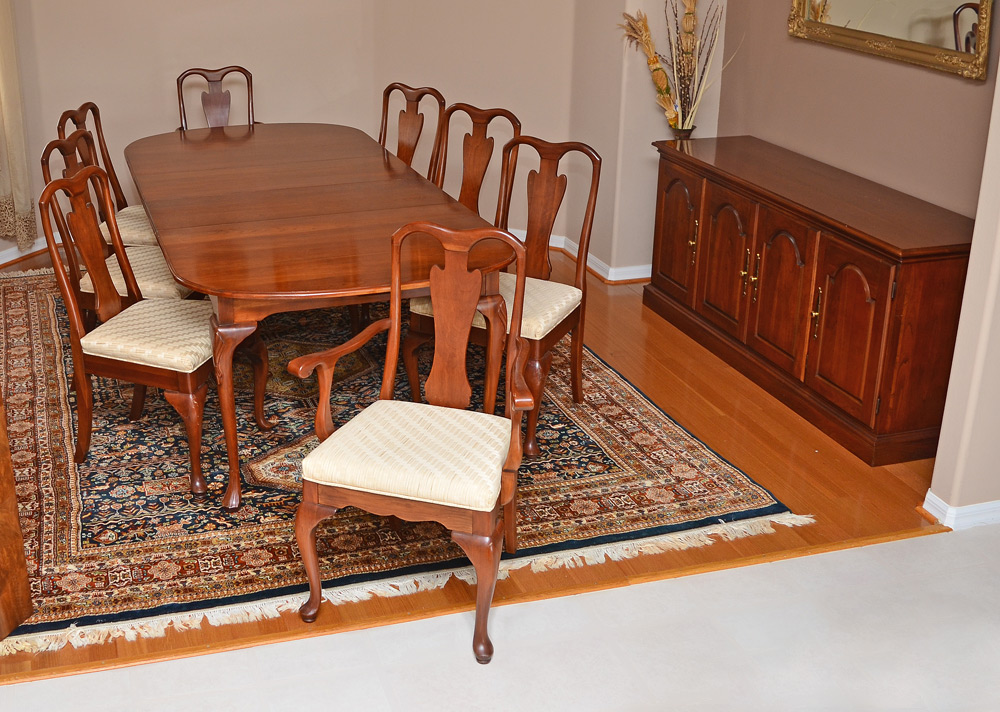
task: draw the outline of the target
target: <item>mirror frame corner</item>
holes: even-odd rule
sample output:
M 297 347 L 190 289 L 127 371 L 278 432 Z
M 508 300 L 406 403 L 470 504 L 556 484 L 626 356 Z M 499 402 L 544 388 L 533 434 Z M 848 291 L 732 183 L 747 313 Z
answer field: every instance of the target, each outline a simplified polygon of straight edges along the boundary
M 897 60 L 959 75 L 974 80 L 986 81 L 989 53 L 992 0 L 981 0 L 979 14 L 979 35 L 976 54 L 972 54 L 867 32 L 830 25 L 808 19 L 808 0 L 793 0 L 788 22 L 788 30 L 790 35 L 878 56 Z

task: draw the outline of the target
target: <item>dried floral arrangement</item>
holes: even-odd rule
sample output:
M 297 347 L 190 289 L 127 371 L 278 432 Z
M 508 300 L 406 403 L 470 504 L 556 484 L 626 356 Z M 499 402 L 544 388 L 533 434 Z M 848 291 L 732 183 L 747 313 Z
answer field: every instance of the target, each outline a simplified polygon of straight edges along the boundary
M 624 31 L 626 41 L 647 55 L 647 62 L 657 94 L 657 103 L 662 107 L 671 127 L 678 129 L 694 129 L 694 118 L 709 82 L 707 78 L 714 56 L 722 23 L 724 0 L 712 0 L 699 27 L 696 0 L 665 0 L 665 14 L 668 27 L 668 43 L 666 54 L 657 52 L 650 32 L 646 15 L 640 10 L 634 16 L 623 14 L 625 22 L 618 27 Z

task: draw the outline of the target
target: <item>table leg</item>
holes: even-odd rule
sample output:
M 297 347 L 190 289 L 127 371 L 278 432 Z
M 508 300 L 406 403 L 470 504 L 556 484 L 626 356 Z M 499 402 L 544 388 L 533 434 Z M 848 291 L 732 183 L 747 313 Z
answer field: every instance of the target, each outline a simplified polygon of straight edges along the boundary
M 229 468 L 228 486 L 223 498 L 223 507 L 228 510 L 235 510 L 240 506 L 241 488 L 240 464 L 232 366 L 233 354 L 237 346 L 256 331 L 258 322 L 252 322 L 237 324 L 220 324 L 217 318 L 213 315 L 211 322 L 213 337 L 213 354 L 215 371 L 218 384 L 218 394 L 227 448 Z

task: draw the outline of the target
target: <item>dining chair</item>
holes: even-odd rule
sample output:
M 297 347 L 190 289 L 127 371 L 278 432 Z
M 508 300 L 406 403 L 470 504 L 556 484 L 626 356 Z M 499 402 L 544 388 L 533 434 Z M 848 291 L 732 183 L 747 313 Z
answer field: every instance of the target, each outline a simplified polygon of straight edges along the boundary
M 122 189 L 114 168 L 103 132 L 100 110 L 94 102 L 86 102 L 78 108 L 67 110 L 61 114 L 57 129 L 59 139 L 66 139 L 71 131 L 69 125 L 73 126 L 72 131 L 88 130 L 88 116 L 91 120 L 93 128 L 91 132 L 96 136 L 99 152 L 82 158 L 87 165 L 99 165 L 107 172 L 114 198 L 116 219 L 124 245 L 158 246 L 155 234 L 142 205 L 129 206 Z M 110 243 L 110 235 L 106 225 L 107 217 L 101 208 L 100 214 L 102 222 L 101 229 L 106 241 Z
M 141 291 L 147 298 L 160 299 L 183 299 L 192 294 L 192 290 L 178 283 L 174 279 L 158 246 L 154 245 L 125 245 L 125 258 L 134 274 Z M 51 163 L 54 154 L 59 154 L 63 161 L 62 178 L 71 178 L 88 166 L 95 166 L 96 154 L 93 134 L 85 129 L 79 129 L 65 137 L 50 141 L 43 150 L 41 158 L 42 175 L 46 183 L 51 182 L 53 173 Z M 108 243 L 110 236 L 108 214 L 112 215 L 121 235 L 123 231 L 122 224 L 129 223 L 127 219 L 118 220 L 121 213 L 106 213 L 101 200 L 95 200 L 98 214 L 102 219 L 100 231 L 105 240 L 106 265 L 120 296 L 129 299 L 125 276 L 119 266 L 118 259 Z M 69 277 L 80 291 L 80 307 L 89 313 L 94 312 L 96 295 L 91 275 L 80 263 L 72 263 Z
M 221 127 L 229 125 L 231 102 L 231 91 L 222 89 L 223 79 L 230 74 L 241 74 L 245 80 L 247 92 L 247 125 L 254 125 L 252 74 L 246 69 L 240 66 L 233 65 L 218 69 L 192 68 L 184 71 L 177 77 L 177 89 L 181 128 L 186 131 L 188 127 L 184 98 L 183 84 L 190 77 L 196 76 L 204 79 L 208 84 L 208 91 L 201 94 L 202 105 L 209 128 Z
M 98 166 L 85 166 L 71 177 L 55 179 L 47 184 L 38 200 L 43 229 L 56 280 L 67 311 L 74 368 L 72 376 L 77 406 L 77 440 L 74 459 L 78 464 L 85 461 L 90 447 L 94 404 L 91 376 L 114 378 L 135 384 L 129 420 L 141 418 L 147 387 L 162 388 L 165 398 L 183 419 L 190 450 L 190 488 L 194 494 L 205 494 L 208 485 L 201 471 L 200 452 L 203 412 L 209 378 L 213 372 L 211 320 L 214 311 L 209 301 L 185 300 L 145 300 L 125 254 L 125 248 L 114 217 L 110 183 L 106 172 Z M 255 382 L 255 416 L 260 427 L 269 427 L 263 416 L 263 385 L 267 375 L 267 354 L 262 342 L 250 343 Z M 81 291 L 71 275 L 82 261 L 94 285 L 94 305 L 102 323 L 95 328 L 88 328 L 81 309 Z M 104 256 L 104 244 L 95 203 L 106 210 L 113 249 L 128 292 L 123 298 L 115 287 Z
M 303 379 L 316 370 L 320 388 L 315 430 L 321 442 L 302 462 L 303 498 L 296 515 L 295 533 L 309 580 L 309 599 L 299 608 L 302 619 L 309 623 L 317 618 L 322 592 L 315 533 L 317 524 L 343 507 L 354 506 L 374 514 L 412 521 L 436 521 L 451 530 L 451 536 L 472 561 L 477 577 L 476 615 L 472 648 L 479 663 L 489 663 L 493 650 L 486 625 L 498 571 L 502 542 L 509 553 L 516 550 L 516 478 L 522 455 L 520 434 L 522 414 L 533 406 L 523 373 L 526 345 L 520 334 L 525 285 L 525 248 L 517 239 L 496 227 L 457 231 L 424 222 L 401 227 L 392 237 L 390 316 L 373 324 L 342 346 L 294 359 L 288 365 L 289 372 Z M 504 417 L 468 410 L 472 391 L 466 374 L 466 351 L 474 313 L 498 304 L 499 296 L 481 296 L 483 272 L 468 267 L 471 247 L 486 239 L 500 240 L 512 248 L 516 270 L 510 302 Z M 438 240 L 443 249 L 443 264 L 431 269 L 429 297 L 441 315 L 430 374 L 426 386 L 427 404 L 393 400 L 402 327 L 401 250 L 406 239 L 417 234 Z M 388 328 L 389 334 L 380 398 L 334 432 L 330 409 L 330 391 L 336 361 Z
M 430 97 L 436 106 L 431 146 L 432 152 L 426 176 L 431 179 L 436 161 L 434 153 L 438 145 L 438 140 L 445 107 L 445 101 L 442 94 L 436 89 L 429 87 L 414 88 L 400 83 L 391 83 L 384 89 L 379 137 L 378 143 L 386 148 L 389 126 L 389 112 L 391 96 L 395 93 L 400 93 L 405 101 L 405 107 L 400 111 L 397 126 L 397 147 L 395 155 L 411 168 L 424 126 L 425 114 L 419 110 L 421 102 L 425 97 Z
M 443 190 L 448 166 L 448 154 L 452 125 L 457 115 L 464 115 L 471 124 L 471 130 L 462 138 L 462 179 L 458 200 L 469 209 L 481 215 L 480 198 L 485 177 L 494 152 L 495 138 L 487 134 L 493 121 L 505 124 L 514 138 L 521 136 L 521 123 L 512 112 L 501 108 L 481 109 L 465 103 L 457 103 L 448 107 L 443 116 L 438 138 L 438 145 L 434 152 L 435 164 L 432 168 L 431 180 Z
M 552 348 L 567 334 L 571 334 L 570 361 L 572 397 L 577 404 L 584 401 L 582 373 L 584 322 L 586 299 L 587 260 L 597 198 L 601 164 L 601 157 L 588 145 L 578 142 L 553 143 L 523 135 L 509 140 L 502 151 L 500 202 L 497 227 L 508 230 L 517 170 L 525 149 L 530 149 L 538 156 L 537 168 L 528 173 L 526 181 L 527 222 L 524 242 L 526 250 L 526 278 L 524 313 L 521 333 L 529 345 L 525 377 L 533 396 L 534 406 L 526 419 L 524 453 L 532 457 L 540 454 L 536 433 L 544 386 L 552 360 Z M 589 183 L 577 251 L 575 277 L 572 285 L 552 280 L 549 247 L 555 222 L 562 206 L 568 183 L 567 175 L 558 173 L 563 158 L 577 153 L 590 162 Z M 414 353 L 420 346 L 435 338 L 434 310 L 431 300 L 422 297 L 411 299 L 409 332 L 401 349 L 413 397 L 419 398 L 420 384 Z M 495 404 L 497 384 L 494 376 L 500 372 L 489 361 L 494 349 L 488 349 L 484 401 L 486 411 L 491 413 Z M 494 343 L 488 322 L 480 317 L 473 322 L 472 342 L 485 344 Z M 513 295 L 514 275 L 500 273 L 500 293 L 508 304 Z

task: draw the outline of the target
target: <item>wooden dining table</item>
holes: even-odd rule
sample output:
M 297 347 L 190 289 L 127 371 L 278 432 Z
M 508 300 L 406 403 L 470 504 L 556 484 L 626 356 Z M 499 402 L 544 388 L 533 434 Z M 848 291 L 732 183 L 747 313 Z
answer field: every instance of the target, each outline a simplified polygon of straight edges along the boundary
M 238 509 L 241 496 L 240 463 L 232 365 L 234 349 L 257 329 L 260 319 L 275 313 L 386 300 L 390 287 L 390 235 L 403 225 L 423 219 L 455 229 L 484 227 L 487 222 L 415 172 L 365 133 L 355 128 L 337 125 L 276 123 L 171 132 L 140 139 L 125 147 L 125 157 L 167 263 L 176 281 L 213 299 L 213 357 L 228 455 L 228 485 L 222 500 L 226 509 Z M 443 263 L 443 253 L 437 241 L 420 236 L 407 241 L 401 266 L 403 288 L 406 295 L 427 294 L 431 266 Z M 484 294 L 497 292 L 497 273 L 511 258 L 509 247 L 487 240 L 473 250 L 469 267 L 484 271 Z

